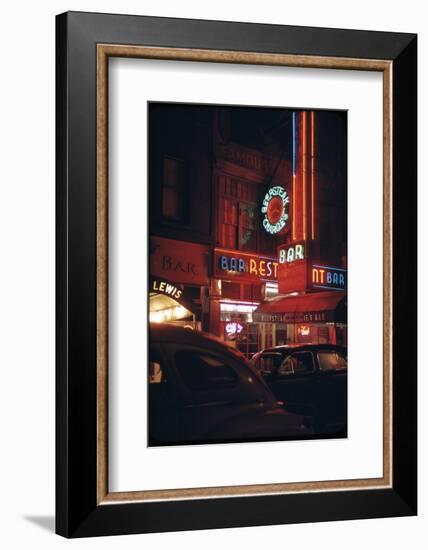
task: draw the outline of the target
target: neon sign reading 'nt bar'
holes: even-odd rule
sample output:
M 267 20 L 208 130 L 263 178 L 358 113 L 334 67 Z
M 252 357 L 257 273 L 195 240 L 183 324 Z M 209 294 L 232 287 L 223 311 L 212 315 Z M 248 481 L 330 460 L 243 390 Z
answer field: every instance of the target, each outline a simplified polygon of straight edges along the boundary
M 317 265 L 314 264 L 312 267 L 312 271 L 311 275 L 312 279 L 312 286 L 318 288 L 324 288 L 341 290 L 345 290 L 347 282 L 346 279 L 346 270 L 344 269 L 331 267 L 327 266 Z

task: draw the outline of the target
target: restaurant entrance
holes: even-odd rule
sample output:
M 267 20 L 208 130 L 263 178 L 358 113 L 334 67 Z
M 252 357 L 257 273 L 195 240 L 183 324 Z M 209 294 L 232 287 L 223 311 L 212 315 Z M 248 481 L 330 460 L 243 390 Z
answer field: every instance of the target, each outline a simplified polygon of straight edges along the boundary
M 264 302 L 253 312 L 253 321 L 259 324 L 259 345 L 261 349 L 278 345 L 316 343 L 329 343 L 347 346 L 347 316 L 346 293 L 341 291 L 327 291 L 325 292 L 308 293 L 295 296 L 282 297 Z

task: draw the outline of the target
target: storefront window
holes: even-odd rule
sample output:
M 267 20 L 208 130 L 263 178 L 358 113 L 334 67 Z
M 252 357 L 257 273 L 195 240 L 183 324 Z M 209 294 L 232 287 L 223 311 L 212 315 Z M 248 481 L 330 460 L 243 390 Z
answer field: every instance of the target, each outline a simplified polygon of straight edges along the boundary
M 276 283 L 267 282 L 265 286 L 265 300 L 270 300 L 268 299 L 276 298 L 278 295 L 278 284 Z
M 256 305 L 245 304 L 241 303 L 220 303 L 220 321 L 231 321 L 248 322 L 252 322 L 252 312 L 256 309 Z
M 329 331 L 327 326 L 321 326 L 317 328 L 318 336 L 318 343 L 329 343 Z
M 244 327 L 244 329 L 238 336 L 236 344 L 237 344 L 236 348 L 248 358 L 251 358 L 254 354 L 258 352 L 258 324 L 247 323 Z
M 297 325 L 296 328 L 296 341 L 299 343 L 308 343 L 312 341 L 313 337 L 312 335 L 313 329 L 310 325 Z

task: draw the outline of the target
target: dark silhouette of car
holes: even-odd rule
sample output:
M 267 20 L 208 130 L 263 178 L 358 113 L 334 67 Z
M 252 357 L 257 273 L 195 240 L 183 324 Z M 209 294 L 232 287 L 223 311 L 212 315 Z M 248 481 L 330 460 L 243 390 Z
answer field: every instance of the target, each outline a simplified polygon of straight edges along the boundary
M 150 344 L 149 349 L 148 397 L 149 409 L 149 446 L 184 444 L 278 440 L 305 438 L 313 432 L 302 416 L 288 412 L 278 402 L 258 372 L 250 366 L 242 354 L 213 337 L 188 329 L 171 325 L 152 323 L 149 329 Z
M 288 410 L 312 417 L 313 425 L 315 434 L 326 434 L 346 437 L 347 433 L 347 352 L 345 348 L 339 346 L 327 344 L 300 344 L 279 346 L 263 350 L 253 356 L 251 363 L 261 374 L 277 399 L 283 401 Z

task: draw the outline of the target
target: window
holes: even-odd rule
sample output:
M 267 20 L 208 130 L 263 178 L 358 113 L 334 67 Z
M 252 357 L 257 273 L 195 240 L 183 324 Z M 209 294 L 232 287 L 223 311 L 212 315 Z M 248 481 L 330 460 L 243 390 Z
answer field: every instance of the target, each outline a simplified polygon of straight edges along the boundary
M 222 298 L 225 298 L 233 300 L 240 300 L 240 295 L 241 288 L 239 283 L 232 283 L 224 281 L 222 281 Z
M 299 352 L 291 355 L 286 358 L 277 371 L 277 375 L 280 376 L 291 374 L 303 374 L 313 372 L 314 368 L 312 353 L 308 352 Z
M 242 300 L 252 302 L 260 302 L 262 301 L 262 297 L 261 290 L 262 290 L 261 285 L 242 284 Z
M 182 160 L 169 157 L 164 157 L 163 162 L 163 183 L 162 206 L 162 211 L 163 217 L 184 223 L 186 215 L 186 193 L 184 179 L 184 163 Z
M 219 238 L 221 245 L 226 248 L 245 250 L 257 250 L 257 222 L 258 218 L 257 195 L 257 185 L 221 174 L 218 178 L 218 185 L 220 193 L 219 202 L 219 211 L 221 212 L 219 220 L 220 227 Z
M 320 370 L 324 371 L 339 370 L 347 369 L 347 362 L 346 358 L 342 355 L 336 352 L 332 351 L 323 351 L 317 353 Z
M 160 357 L 158 353 L 150 349 L 149 366 L 149 384 L 152 385 L 158 384 L 162 384 L 166 383 L 166 377 L 164 372 L 162 368 L 162 365 Z
M 221 243 L 223 247 L 235 249 L 237 248 L 237 238 L 238 216 L 238 209 L 237 204 L 235 201 L 228 199 L 223 199 L 222 203 L 223 209 L 223 222 L 221 230 Z
M 245 203 L 239 203 L 239 250 L 256 250 L 256 212 L 255 206 Z
M 294 366 L 295 362 L 293 358 L 289 355 L 283 362 L 278 369 L 277 374 L 279 376 L 285 376 L 290 374 L 294 374 Z
M 260 372 L 266 375 L 271 374 L 280 362 L 282 358 L 281 354 L 277 353 L 270 354 L 263 354 L 259 357 L 257 362 L 256 367 Z
M 193 391 L 205 391 L 221 389 L 230 389 L 235 387 L 238 383 L 238 377 L 233 368 L 225 364 L 221 358 L 195 351 L 180 351 L 175 354 L 175 358 L 177 369 L 183 381 L 188 388 Z

